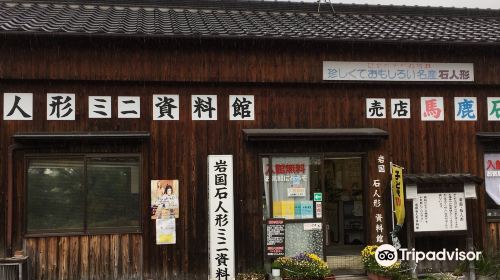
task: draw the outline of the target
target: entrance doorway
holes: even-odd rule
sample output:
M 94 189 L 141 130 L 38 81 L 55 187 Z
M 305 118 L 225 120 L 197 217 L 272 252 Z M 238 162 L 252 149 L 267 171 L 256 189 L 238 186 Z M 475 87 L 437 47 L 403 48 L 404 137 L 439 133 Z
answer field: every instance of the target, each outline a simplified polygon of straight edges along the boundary
M 262 184 L 263 221 L 270 219 L 284 219 L 286 236 L 285 241 L 285 255 L 292 256 L 305 252 L 314 253 L 327 260 L 329 267 L 335 270 L 337 274 L 355 274 L 364 272 L 361 260 L 360 253 L 366 242 L 365 225 L 365 213 L 363 192 L 364 178 L 363 174 L 364 158 L 363 154 L 351 154 L 344 156 L 317 154 L 274 154 L 261 156 Z M 263 227 L 263 238 L 267 237 Z
M 325 223 L 325 254 L 330 264 L 338 269 L 361 269 L 359 257 L 361 251 L 366 244 L 363 187 L 363 157 L 355 156 L 353 157 L 324 157 L 324 178 L 325 206 L 324 225 Z

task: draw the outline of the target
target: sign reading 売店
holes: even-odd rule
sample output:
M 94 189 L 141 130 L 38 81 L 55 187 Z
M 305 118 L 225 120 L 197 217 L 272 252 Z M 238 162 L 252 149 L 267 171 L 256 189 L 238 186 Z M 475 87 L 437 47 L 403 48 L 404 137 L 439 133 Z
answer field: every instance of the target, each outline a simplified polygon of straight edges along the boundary
M 474 67 L 472 63 L 440 63 L 418 62 L 355 62 L 333 61 L 323 61 L 323 80 L 342 81 L 383 81 L 396 82 L 411 81 L 434 82 L 474 82 Z

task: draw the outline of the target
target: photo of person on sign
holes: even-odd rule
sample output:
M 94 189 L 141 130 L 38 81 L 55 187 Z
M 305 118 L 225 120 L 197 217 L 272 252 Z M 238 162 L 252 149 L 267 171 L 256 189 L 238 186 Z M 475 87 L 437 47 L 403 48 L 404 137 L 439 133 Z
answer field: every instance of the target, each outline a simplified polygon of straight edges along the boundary
M 178 180 L 151 180 L 151 197 L 152 219 L 157 219 L 178 218 L 179 216 L 178 184 Z

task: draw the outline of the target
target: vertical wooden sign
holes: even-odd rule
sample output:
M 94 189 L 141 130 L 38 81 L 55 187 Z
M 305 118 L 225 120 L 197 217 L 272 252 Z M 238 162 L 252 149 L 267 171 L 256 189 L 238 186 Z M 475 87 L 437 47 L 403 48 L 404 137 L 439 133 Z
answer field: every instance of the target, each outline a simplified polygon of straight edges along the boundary
M 208 155 L 208 185 L 209 207 L 209 265 L 210 269 L 209 280 L 235 279 L 234 229 L 233 178 L 233 155 Z

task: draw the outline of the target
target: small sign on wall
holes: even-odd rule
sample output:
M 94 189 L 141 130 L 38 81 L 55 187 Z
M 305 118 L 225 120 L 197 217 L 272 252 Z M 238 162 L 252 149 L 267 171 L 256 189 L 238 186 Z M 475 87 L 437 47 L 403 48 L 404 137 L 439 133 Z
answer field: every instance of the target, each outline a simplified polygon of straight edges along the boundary
M 191 95 L 192 120 L 217 120 L 217 95 Z
M 47 97 L 47 120 L 75 120 L 75 94 L 57 93 L 48 93 L 46 99 Z
M 444 119 L 444 104 L 443 97 L 421 97 L 421 120 L 424 121 L 443 121 Z
M 304 230 L 307 231 L 311 231 L 315 230 L 319 231 L 322 230 L 322 223 L 304 223 Z
M 372 62 L 350 61 L 323 61 L 323 80 L 342 81 L 374 81 L 397 82 L 407 82 L 411 81 L 418 82 L 474 82 L 474 65 L 471 63 L 445 63 L 423 62 Z
M 4 120 L 33 120 L 33 93 L 4 93 Z
M 285 255 L 285 219 L 268 219 L 266 222 L 266 257 L 272 258 Z
M 179 180 L 151 180 L 151 219 L 158 219 L 179 218 L 179 198 L 178 200 L 179 192 Z
M 369 118 L 379 119 L 386 118 L 386 102 L 385 98 L 367 98 L 366 101 L 366 117 Z
M 112 97 L 110 96 L 89 96 L 88 98 L 89 114 L 89 118 L 104 119 L 113 117 L 112 116 Z
M 466 211 L 466 203 L 464 193 L 455 192 L 453 193 L 418 193 L 417 198 L 413 200 L 414 232 L 440 231 L 452 231 L 467 230 Z
M 289 187 L 291 188 L 287 188 L 287 193 L 288 197 L 305 197 L 305 188 L 297 187 Z
M 175 244 L 176 242 L 176 222 L 175 218 L 171 218 L 167 219 L 157 219 L 156 222 L 156 244 L 158 245 L 162 245 Z

